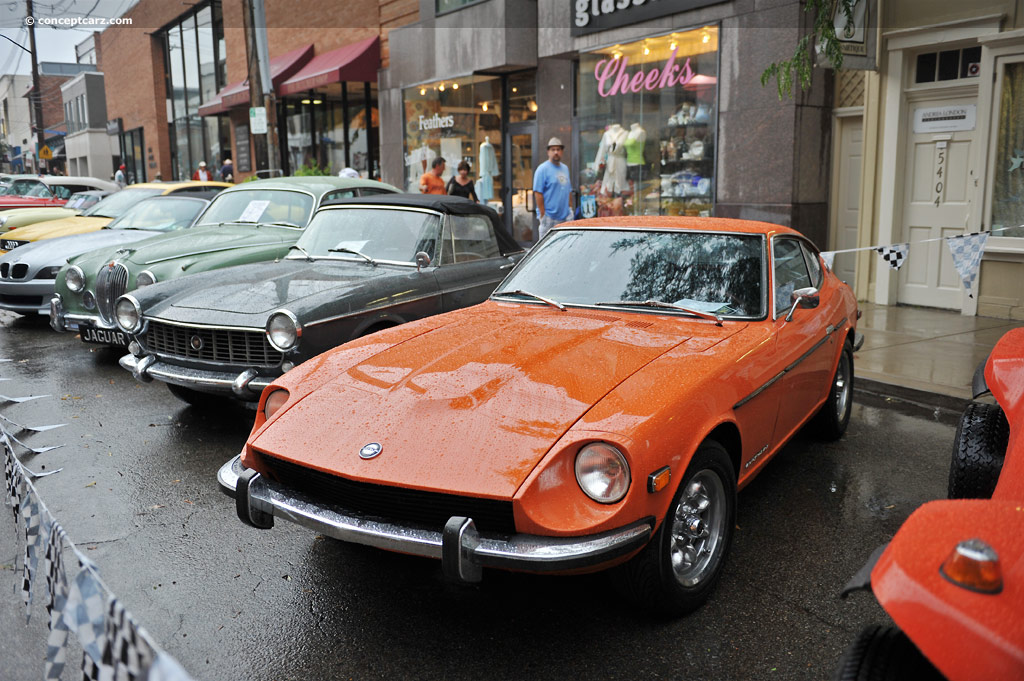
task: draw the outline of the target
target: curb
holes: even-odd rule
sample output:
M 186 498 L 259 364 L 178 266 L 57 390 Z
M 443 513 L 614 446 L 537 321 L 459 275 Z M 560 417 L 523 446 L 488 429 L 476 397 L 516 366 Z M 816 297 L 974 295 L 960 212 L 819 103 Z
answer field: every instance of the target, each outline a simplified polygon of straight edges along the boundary
M 924 390 L 854 375 L 854 393 L 861 392 L 873 395 L 892 398 L 922 406 L 942 409 L 958 413 L 962 412 L 972 400 L 962 397 Z

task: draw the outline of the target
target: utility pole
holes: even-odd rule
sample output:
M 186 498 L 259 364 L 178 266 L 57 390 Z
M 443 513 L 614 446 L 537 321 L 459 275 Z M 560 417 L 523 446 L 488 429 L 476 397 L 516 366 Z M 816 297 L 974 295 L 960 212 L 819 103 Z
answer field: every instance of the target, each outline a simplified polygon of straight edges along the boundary
M 249 83 L 250 107 L 265 107 L 267 119 L 267 135 L 254 138 L 257 142 L 257 165 L 262 161 L 263 168 L 272 169 L 277 168 L 277 149 L 276 106 L 269 69 L 269 56 L 267 52 L 266 25 L 264 8 L 262 0 L 243 0 L 243 22 L 246 38 L 247 72 Z
M 26 22 L 29 33 L 33 93 L 31 98 L 36 126 L 37 145 L 36 150 L 36 160 L 37 170 L 42 169 L 38 154 L 45 144 L 45 126 L 43 120 L 42 94 L 40 85 L 34 27 L 35 23 L 34 18 L 33 0 L 26 0 L 27 9 Z

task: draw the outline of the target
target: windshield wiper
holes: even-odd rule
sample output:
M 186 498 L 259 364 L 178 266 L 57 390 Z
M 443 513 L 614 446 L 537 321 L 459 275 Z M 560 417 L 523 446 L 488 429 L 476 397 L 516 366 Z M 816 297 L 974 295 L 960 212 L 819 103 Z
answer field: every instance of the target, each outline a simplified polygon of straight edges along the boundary
M 307 261 L 312 262 L 314 261 L 314 258 L 302 247 L 296 244 L 289 245 L 289 250 L 294 249 L 299 250 L 302 254 L 306 256 Z
M 529 297 L 540 301 L 557 308 L 563 312 L 567 309 L 564 305 L 554 300 L 526 291 L 519 289 L 514 290 L 495 292 L 495 295 L 517 295 Z
M 284 221 L 276 221 L 274 222 L 261 222 L 257 224 L 261 224 L 275 226 L 280 226 L 294 228 L 299 228 L 300 226 L 296 224 Z
M 649 307 L 671 309 L 694 315 L 709 320 L 715 321 L 717 326 L 722 326 L 722 318 L 718 315 L 693 309 L 667 302 L 649 299 L 642 301 L 608 301 L 593 303 L 598 306 Z
M 360 256 L 361 257 L 374 266 L 378 264 L 376 260 L 356 250 L 342 247 L 343 248 L 329 248 L 327 252 L 335 252 L 348 253 Z

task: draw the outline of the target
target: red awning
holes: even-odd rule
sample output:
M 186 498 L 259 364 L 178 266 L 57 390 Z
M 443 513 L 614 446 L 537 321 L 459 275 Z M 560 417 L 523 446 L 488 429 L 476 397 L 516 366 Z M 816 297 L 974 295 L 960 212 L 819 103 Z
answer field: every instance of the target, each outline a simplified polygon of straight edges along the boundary
M 298 71 L 312 58 L 314 49 L 312 43 L 272 58 L 270 62 L 270 74 L 273 87 L 277 91 L 283 82 Z M 227 86 L 221 90 L 213 100 L 202 105 L 199 109 L 199 114 L 204 116 L 222 113 L 236 106 L 248 105 L 250 99 L 248 78 Z
M 283 82 L 279 90 L 280 95 L 295 94 L 333 83 L 347 81 L 364 82 L 377 80 L 377 71 L 380 66 L 380 43 L 378 35 L 364 40 L 350 44 L 317 56 L 311 60 L 299 71 Z

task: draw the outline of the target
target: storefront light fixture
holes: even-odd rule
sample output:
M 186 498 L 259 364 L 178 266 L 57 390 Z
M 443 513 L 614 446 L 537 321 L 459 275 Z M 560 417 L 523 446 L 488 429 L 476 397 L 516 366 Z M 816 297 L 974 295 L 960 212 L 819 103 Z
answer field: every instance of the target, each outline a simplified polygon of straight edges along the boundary
M 445 86 L 443 82 L 439 85 L 439 91 L 443 92 L 445 90 Z
M 452 89 L 455 90 L 459 89 L 459 84 L 457 83 L 453 83 L 452 85 Z
M 710 41 L 710 36 L 707 32 L 702 35 L 702 42 L 706 44 Z
M 488 103 L 486 102 L 482 102 L 481 107 L 483 112 L 487 112 L 488 110 Z
M 301 99 L 301 104 L 306 105 L 310 104 L 312 100 L 308 99 L 303 99 L 302 101 Z
M 315 105 L 317 105 L 322 104 L 322 100 L 319 99 L 315 99 L 311 102 Z
M 677 49 L 677 42 L 673 41 L 670 45 L 670 50 L 674 50 Z
M 420 95 L 422 96 L 426 94 L 426 89 L 424 88 L 420 88 Z
M 643 53 L 645 56 L 650 54 L 650 50 L 648 46 L 645 45 L 643 49 Z
M 527 104 L 528 109 L 532 112 L 536 113 L 538 110 L 538 106 L 536 102 L 532 100 L 530 100 Z

